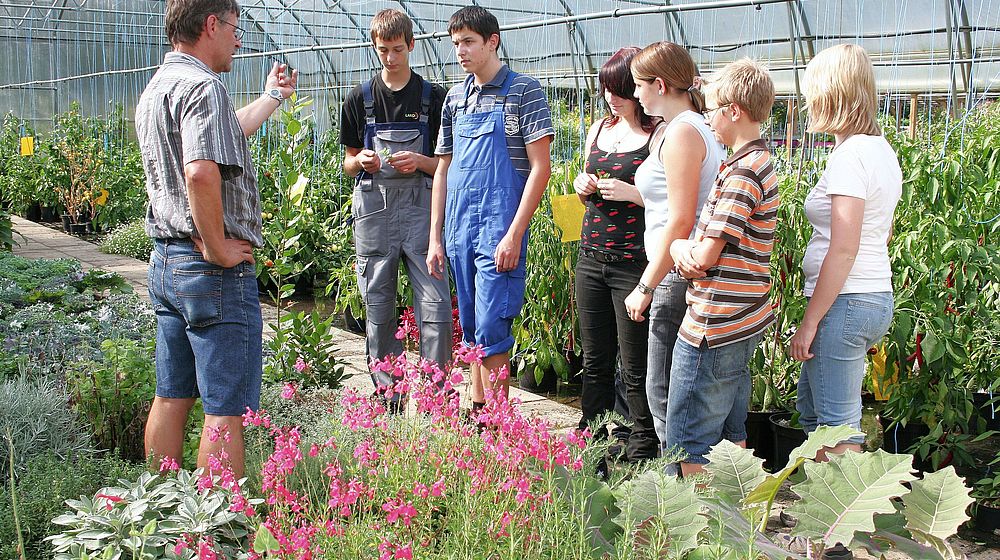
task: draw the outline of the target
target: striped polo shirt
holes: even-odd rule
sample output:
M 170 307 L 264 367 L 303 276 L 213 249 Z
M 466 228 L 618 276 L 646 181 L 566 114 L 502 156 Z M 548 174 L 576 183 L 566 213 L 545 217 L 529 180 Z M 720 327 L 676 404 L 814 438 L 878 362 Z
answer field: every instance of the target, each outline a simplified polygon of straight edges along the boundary
M 517 74 L 513 80 L 505 101 L 504 116 L 505 133 L 508 153 L 516 170 L 525 177 L 530 173 L 530 166 L 527 156 L 526 145 L 546 136 L 554 136 L 554 129 L 546 96 L 537 79 L 523 74 Z M 440 133 L 435 153 L 439 155 L 453 154 L 454 145 L 452 124 L 457 116 L 464 110 L 468 113 L 490 111 L 511 69 L 504 64 L 495 77 L 481 86 L 474 84 L 474 75 L 470 74 L 463 83 L 453 86 L 448 92 L 442 112 Z
M 198 160 L 211 160 L 218 164 L 222 179 L 222 205 L 224 229 L 227 238 L 247 240 L 257 247 L 263 246 L 261 212 L 257 181 L 248 144 L 227 91 L 219 76 L 200 60 L 190 55 L 174 51 L 166 54 L 163 63 L 140 96 L 135 115 L 136 131 L 142 157 L 149 203 L 145 231 L 153 238 L 184 238 L 198 235 L 191 214 L 184 171 L 185 165 Z
M 696 241 L 707 237 L 724 239 L 726 243 L 716 264 L 708 270 L 705 277 L 691 280 L 686 297 L 688 309 L 678 334 L 684 341 L 696 347 L 704 340 L 711 347 L 717 347 L 747 339 L 759 333 L 774 322 L 769 295 L 771 284 L 769 265 L 779 200 L 777 179 L 765 141 L 757 140 L 743 146 L 722 164 L 719 174 L 701 213 L 695 236 Z

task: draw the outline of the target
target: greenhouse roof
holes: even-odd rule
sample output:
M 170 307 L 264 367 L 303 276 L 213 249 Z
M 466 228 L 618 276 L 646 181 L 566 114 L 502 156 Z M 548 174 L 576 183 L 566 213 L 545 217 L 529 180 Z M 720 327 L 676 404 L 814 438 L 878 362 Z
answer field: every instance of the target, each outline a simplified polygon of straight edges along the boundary
M 669 40 L 688 46 L 704 74 L 734 59 L 748 56 L 768 63 L 780 94 L 796 94 L 803 67 L 818 50 L 842 42 L 860 43 L 873 55 L 880 90 L 888 94 L 949 93 L 973 102 L 998 90 L 998 41 L 1000 0 L 692 0 L 684 2 L 641 0 L 490 0 L 472 3 L 491 9 L 503 26 L 501 55 L 514 69 L 534 75 L 551 87 L 592 90 L 597 68 L 619 47 Z M 0 110 L 35 113 L 63 110 L 71 98 L 96 108 L 106 99 L 131 105 L 169 46 L 163 32 L 163 0 L 0 0 L 0 39 L 9 62 L 0 68 Z M 378 63 L 368 41 L 368 26 L 373 13 L 390 6 L 411 16 L 419 39 L 410 63 L 421 73 L 443 83 L 453 83 L 463 77 L 445 31 L 450 14 L 466 4 L 440 0 L 249 0 L 244 3 L 240 25 L 246 29 L 241 57 L 227 81 L 235 94 L 257 94 L 264 70 L 276 59 L 301 70 L 300 89 L 335 104 L 345 91 L 370 75 Z

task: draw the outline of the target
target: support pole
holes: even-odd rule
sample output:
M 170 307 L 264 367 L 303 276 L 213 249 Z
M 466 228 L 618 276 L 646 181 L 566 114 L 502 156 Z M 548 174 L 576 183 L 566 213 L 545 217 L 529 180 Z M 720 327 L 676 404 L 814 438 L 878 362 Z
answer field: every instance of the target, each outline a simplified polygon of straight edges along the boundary
M 795 134 L 795 125 L 797 120 L 796 116 L 797 106 L 797 100 L 793 98 L 787 102 L 786 129 L 786 160 L 791 161 L 792 147 Z
M 910 98 L 909 127 L 909 137 L 912 141 L 916 138 L 917 122 L 917 116 L 918 94 L 912 93 Z

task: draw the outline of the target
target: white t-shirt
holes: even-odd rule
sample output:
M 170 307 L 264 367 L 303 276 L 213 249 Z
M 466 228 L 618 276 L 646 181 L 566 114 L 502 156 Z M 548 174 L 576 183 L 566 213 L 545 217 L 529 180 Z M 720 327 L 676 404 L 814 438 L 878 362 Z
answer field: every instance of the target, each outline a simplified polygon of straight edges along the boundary
M 804 294 L 812 297 L 822 264 L 829 250 L 831 230 L 831 195 L 843 195 L 863 199 L 865 204 L 859 248 L 854 264 L 840 293 L 892 292 L 891 271 L 887 248 L 895 208 L 901 196 L 902 186 L 902 175 L 896 154 L 883 136 L 859 135 L 848 137 L 829 156 L 827 166 L 815 187 L 809 192 L 804 205 L 806 216 L 814 230 L 806 250 L 803 262 L 805 281 Z

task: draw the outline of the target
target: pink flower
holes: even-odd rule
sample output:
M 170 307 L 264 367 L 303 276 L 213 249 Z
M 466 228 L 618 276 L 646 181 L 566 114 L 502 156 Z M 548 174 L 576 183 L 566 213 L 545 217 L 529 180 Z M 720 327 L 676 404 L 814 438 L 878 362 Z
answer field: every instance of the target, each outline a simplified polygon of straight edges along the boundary
M 382 510 L 388 513 L 386 520 L 390 523 L 402 522 L 404 526 L 409 526 L 413 517 L 417 516 L 417 510 L 413 507 L 412 502 L 399 500 L 391 500 L 382 505 Z
M 297 387 L 295 383 L 288 382 L 283 385 L 282 393 L 280 394 L 281 398 L 288 400 L 295 398 L 297 391 Z
M 309 364 L 304 361 L 300 356 L 298 356 L 293 367 L 297 372 L 301 373 L 309 369 Z
M 159 473 L 172 472 L 176 471 L 180 468 L 177 462 L 174 458 L 167 456 L 163 456 L 161 459 L 159 469 Z
M 119 496 L 98 493 L 95 497 L 95 501 L 97 500 L 104 499 L 106 502 L 105 507 L 108 511 L 112 510 L 115 504 L 123 501 L 123 498 Z

